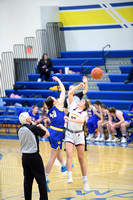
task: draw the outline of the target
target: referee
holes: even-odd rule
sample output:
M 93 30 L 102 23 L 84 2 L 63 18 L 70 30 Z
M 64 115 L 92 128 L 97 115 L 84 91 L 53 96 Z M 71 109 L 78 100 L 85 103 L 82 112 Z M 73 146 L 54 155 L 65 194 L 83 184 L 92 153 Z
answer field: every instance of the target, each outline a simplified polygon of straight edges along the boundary
M 31 200 L 32 198 L 32 189 L 33 179 L 35 178 L 38 185 L 40 196 L 40 200 L 48 200 L 47 189 L 45 177 L 44 167 L 42 159 L 39 153 L 39 136 L 42 137 L 47 137 L 49 136 L 49 132 L 48 131 L 42 124 L 38 124 L 37 126 L 32 124 L 32 120 L 28 113 L 29 112 L 22 112 L 19 116 L 19 120 L 22 125 L 18 130 L 18 136 L 20 141 L 22 156 L 22 162 L 24 178 L 24 192 L 25 200 Z

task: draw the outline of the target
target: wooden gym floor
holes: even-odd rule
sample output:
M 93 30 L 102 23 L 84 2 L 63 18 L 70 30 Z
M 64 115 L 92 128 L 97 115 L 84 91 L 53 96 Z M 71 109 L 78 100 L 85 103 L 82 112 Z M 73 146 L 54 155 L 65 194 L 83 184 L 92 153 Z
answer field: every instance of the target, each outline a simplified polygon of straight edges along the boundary
M 118 145 L 112 146 L 111 143 L 108 147 L 103 143 L 96 144 L 92 143 L 87 145 L 88 151 L 85 152 L 85 158 L 87 166 L 88 172 L 88 179 L 90 186 L 90 191 L 85 193 L 83 190 L 82 177 L 79 164 L 77 159 L 76 150 L 74 150 L 73 161 L 74 166 L 73 171 L 73 184 L 67 184 L 67 173 L 60 173 L 60 165 L 56 159 L 56 161 L 49 176 L 50 182 L 49 186 L 51 191 L 48 195 L 50 200 L 61 200 L 59 199 L 70 200 L 72 199 L 77 200 L 104 200 L 108 199 L 115 200 L 119 200 L 124 199 L 133 200 L 133 144 L 125 145 Z M 21 157 L 19 141 L 18 140 L 4 139 L 0 139 L 0 200 L 24 200 L 23 191 L 23 174 L 21 162 Z M 45 166 L 49 156 L 50 146 L 48 142 L 40 141 L 40 153 L 43 159 Z M 33 195 L 32 200 L 39 200 L 38 186 L 34 180 L 33 189 Z M 66 153 L 63 149 L 62 153 L 65 161 L 66 158 Z M 63 148 L 64 150 L 64 143 Z

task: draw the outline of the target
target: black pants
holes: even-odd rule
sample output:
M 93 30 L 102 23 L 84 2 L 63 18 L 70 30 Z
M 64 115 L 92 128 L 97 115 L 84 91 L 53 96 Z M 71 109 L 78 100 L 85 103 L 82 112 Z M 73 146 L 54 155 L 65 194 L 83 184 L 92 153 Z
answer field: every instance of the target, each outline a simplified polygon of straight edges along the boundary
M 32 198 L 32 189 L 33 179 L 35 178 L 37 182 L 39 190 L 40 196 L 40 200 L 48 200 L 47 191 L 45 175 L 43 162 L 41 157 L 39 153 L 35 153 L 31 154 L 23 154 L 22 157 L 22 162 L 24 177 L 24 192 L 25 200 L 31 200 Z
M 46 73 L 46 69 L 41 69 L 40 76 L 41 79 L 44 74 L 45 76 L 45 81 L 47 81 L 50 76 L 51 71 L 50 73 L 49 69 Z
M 133 79 L 133 67 L 132 67 L 128 75 L 128 78 L 126 79 L 131 80 Z

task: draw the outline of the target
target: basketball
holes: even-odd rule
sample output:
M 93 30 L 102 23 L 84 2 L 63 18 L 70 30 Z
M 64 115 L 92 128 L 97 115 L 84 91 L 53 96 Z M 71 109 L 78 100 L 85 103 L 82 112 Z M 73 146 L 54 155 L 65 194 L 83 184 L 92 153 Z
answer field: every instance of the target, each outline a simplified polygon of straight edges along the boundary
M 91 75 L 93 79 L 98 80 L 103 76 L 103 72 L 102 69 L 101 69 L 97 67 L 95 68 L 91 71 Z

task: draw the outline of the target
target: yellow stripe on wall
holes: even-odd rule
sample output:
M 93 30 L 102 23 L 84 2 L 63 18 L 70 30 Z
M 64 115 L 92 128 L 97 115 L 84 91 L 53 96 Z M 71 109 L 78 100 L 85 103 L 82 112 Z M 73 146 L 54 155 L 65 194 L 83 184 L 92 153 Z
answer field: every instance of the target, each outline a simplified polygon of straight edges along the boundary
M 111 16 L 104 10 L 93 10 L 89 11 L 84 11 L 68 12 L 60 12 L 59 14 L 59 18 L 61 22 L 62 22 L 64 26 L 67 25 L 77 25 L 94 24 L 104 24 L 113 23 L 117 23 L 115 19 L 111 18 L 113 17 Z
M 116 18 L 121 22 L 123 21 L 120 19 L 109 9 L 108 11 Z
M 133 7 L 129 7 L 131 8 L 121 8 L 115 10 L 124 18 L 129 22 L 133 22 Z

